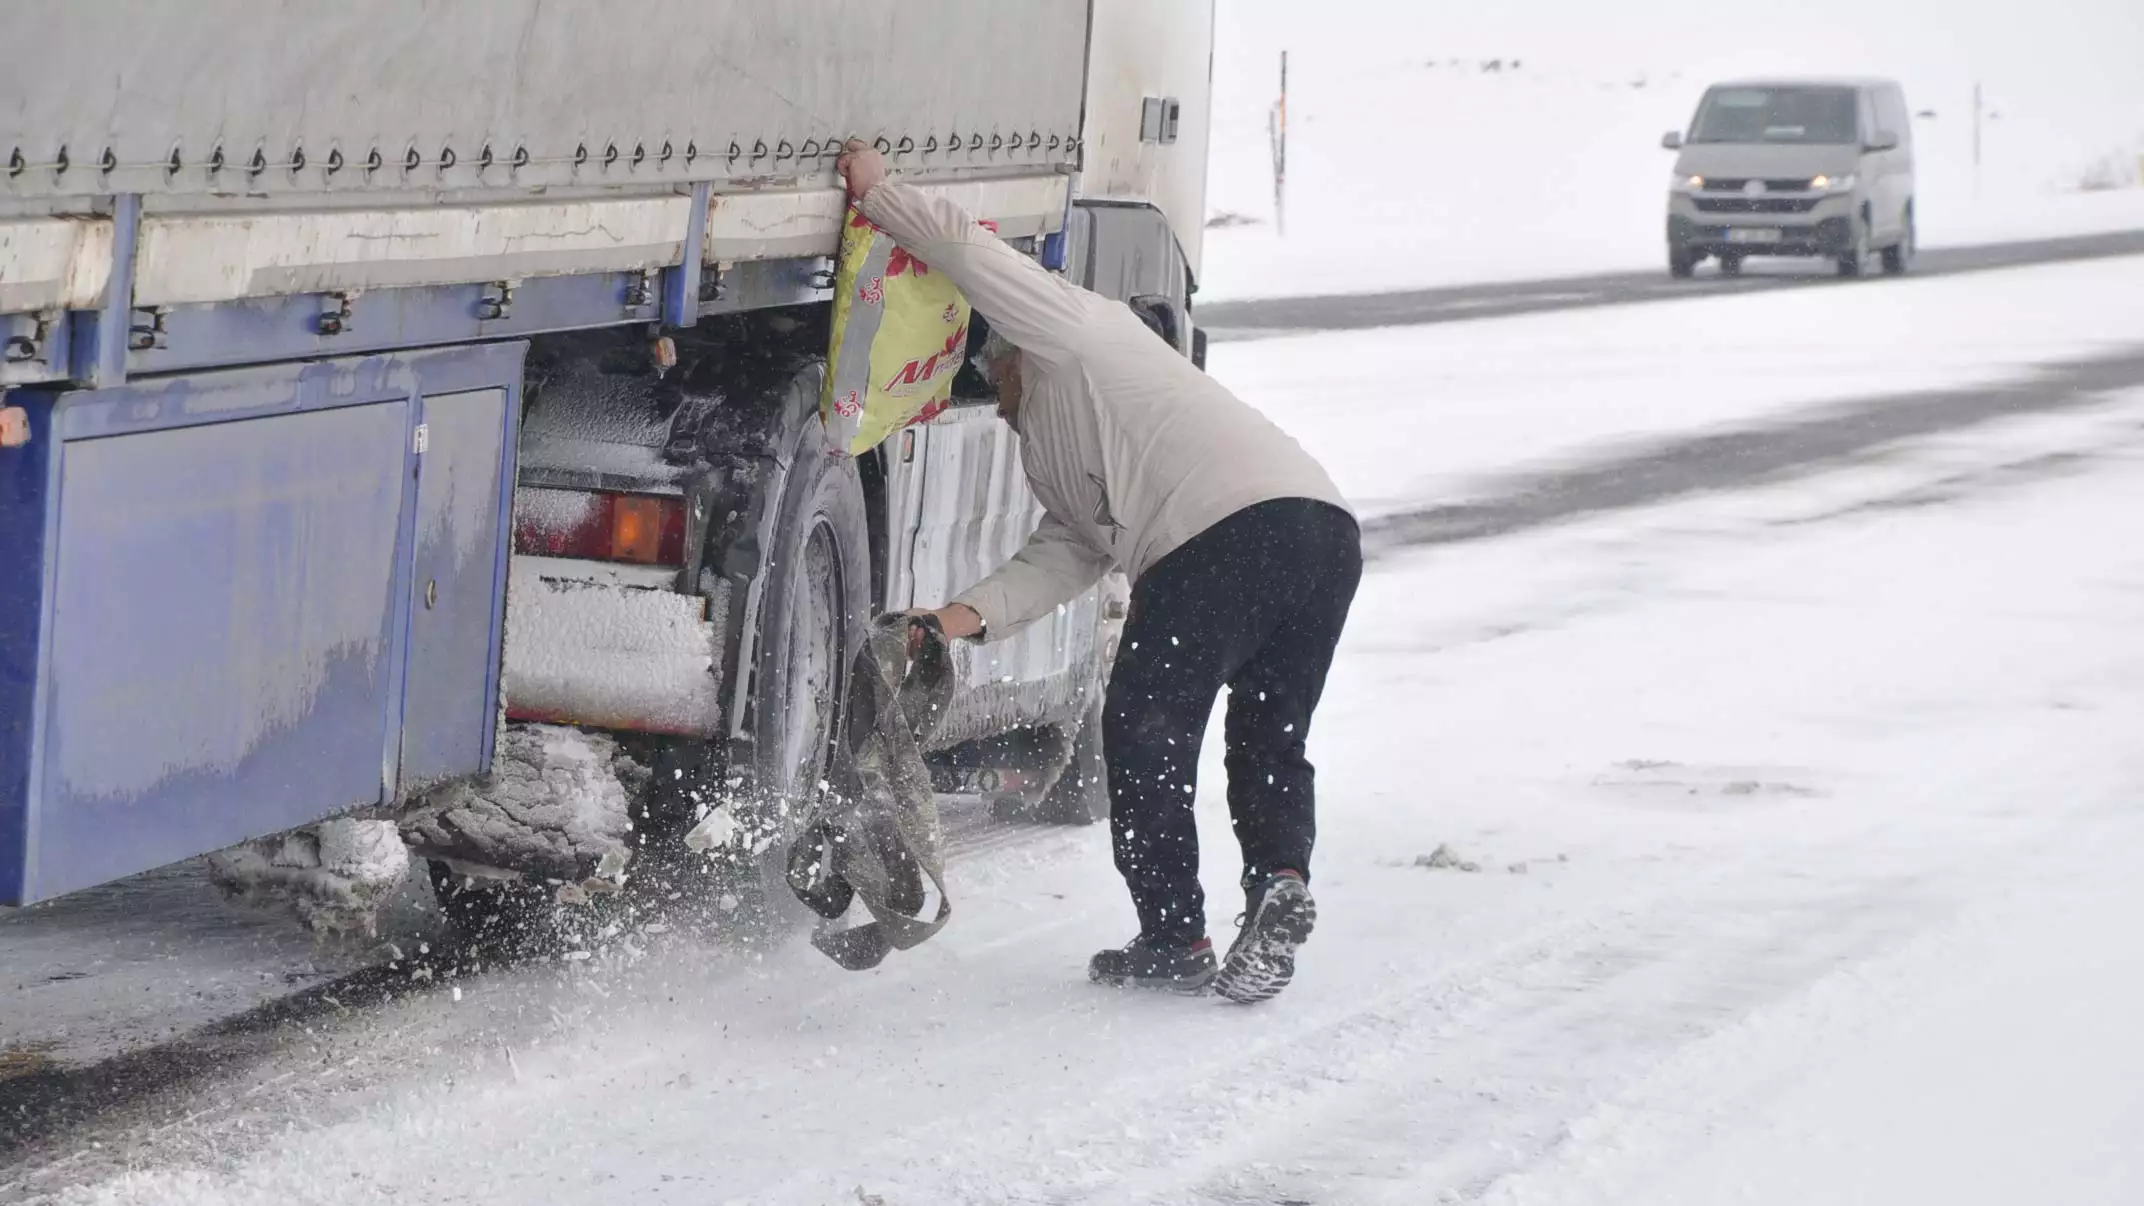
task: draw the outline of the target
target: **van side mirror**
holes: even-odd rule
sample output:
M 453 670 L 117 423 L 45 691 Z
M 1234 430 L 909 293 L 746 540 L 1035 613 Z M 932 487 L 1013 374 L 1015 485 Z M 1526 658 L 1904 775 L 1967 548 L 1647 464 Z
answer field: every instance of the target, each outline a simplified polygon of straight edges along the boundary
M 1878 131 L 1868 141 L 1865 148 L 1868 153 L 1879 153 L 1897 150 L 1901 144 L 1901 138 L 1897 133 L 1889 131 Z
M 1670 131 L 1664 135 L 1661 141 L 1661 146 L 1668 150 L 1681 150 L 1684 144 L 1683 134 L 1679 131 Z

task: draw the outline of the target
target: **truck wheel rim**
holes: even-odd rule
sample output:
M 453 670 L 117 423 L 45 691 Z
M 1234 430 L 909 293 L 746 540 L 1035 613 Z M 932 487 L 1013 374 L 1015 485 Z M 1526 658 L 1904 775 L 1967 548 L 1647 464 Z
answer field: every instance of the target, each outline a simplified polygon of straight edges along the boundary
M 803 547 L 786 658 L 786 686 L 780 790 L 786 800 L 800 802 L 825 775 L 832 741 L 840 663 L 842 582 L 836 539 L 830 524 L 822 520 L 814 525 Z

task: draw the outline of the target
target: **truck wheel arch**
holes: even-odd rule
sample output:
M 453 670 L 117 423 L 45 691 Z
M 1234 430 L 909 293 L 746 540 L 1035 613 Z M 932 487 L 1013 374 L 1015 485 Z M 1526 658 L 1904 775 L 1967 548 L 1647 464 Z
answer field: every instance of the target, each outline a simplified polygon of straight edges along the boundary
M 811 782 L 779 783 L 782 752 L 798 741 L 821 743 L 828 758 L 840 756 L 847 663 L 859 647 L 873 607 L 877 541 L 863 460 L 839 455 L 826 438 L 817 410 L 825 366 L 816 356 L 795 356 L 767 365 L 767 374 L 747 373 L 720 434 L 706 449 L 711 510 L 699 567 L 699 584 L 711 607 L 727 607 L 723 664 L 725 709 L 719 733 L 705 741 L 666 741 L 658 748 L 648 809 L 654 831 L 677 839 L 713 806 L 729 806 L 756 854 L 739 850 L 720 856 L 716 875 L 724 893 L 745 903 L 749 913 L 779 916 L 793 912 L 780 881 L 797 795 L 810 793 Z M 801 689 L 825 710 L 792 713 Z M 796 679 L 799 674 L 826 676 L 816 689 Z M 697 892 L 707 884 L 695 877 L 677 885 Z M 801 622 L 816 626 L 801 634 L 791 627 Z

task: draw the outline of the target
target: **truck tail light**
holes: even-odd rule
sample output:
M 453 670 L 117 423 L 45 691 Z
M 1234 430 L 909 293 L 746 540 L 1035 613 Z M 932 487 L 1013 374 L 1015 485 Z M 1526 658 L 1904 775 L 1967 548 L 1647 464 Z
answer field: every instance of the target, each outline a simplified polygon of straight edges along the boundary
M 648 565 L 683 566 L 685 559 L 686 513 L 682 499 L 667 496 L 529 488 L 517 490 L 515 513 L 515 551 L 519 554 L 625 562 Z

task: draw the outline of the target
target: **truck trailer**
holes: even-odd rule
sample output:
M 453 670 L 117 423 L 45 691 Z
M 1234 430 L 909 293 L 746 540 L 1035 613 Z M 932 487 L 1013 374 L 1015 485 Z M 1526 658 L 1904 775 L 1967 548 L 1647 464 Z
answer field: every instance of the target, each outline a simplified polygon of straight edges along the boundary
M 847 137 L 880 146 L 900 178 L 953 197 L 1047 267 L 1132 306 L 1187 356 L 1204 357 L 1190 309 L 1199 266 L 1213 26 L 1212 0 L 786 0 L 309 4 L 286 0 L 27 0 L 11 8 L 0 123 L 0 904 L 28 904 L 342 817 L 393 821 L 443 890 L 481 903 L 497 883 L 569 884 L 597 874 L 607 845 L 675 844 L 726 808 L 764 874 L 792 813 L 839 758 L 844 675 L 873 614 L 940 604 L 1017 551 L 1041 515 L 985 384 L 965 374 L 950 408 L 857 458 L 836 454 L 819 419 L 834 254 L 847 206 L 833 167 Z M 1082 821 L 1105 809 L 1096 713 L 1122 596 L 1100 588 L 1008 640 L 957 650 L 958 688 L 930 752 L 935 782 L 1043 820 Z M 509 758 L 527 784 L 597 761 L 630 799 L 616 818 L 514 812 Z

